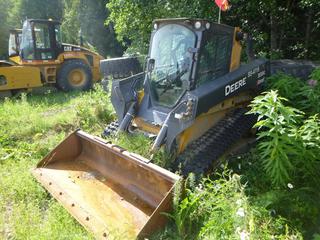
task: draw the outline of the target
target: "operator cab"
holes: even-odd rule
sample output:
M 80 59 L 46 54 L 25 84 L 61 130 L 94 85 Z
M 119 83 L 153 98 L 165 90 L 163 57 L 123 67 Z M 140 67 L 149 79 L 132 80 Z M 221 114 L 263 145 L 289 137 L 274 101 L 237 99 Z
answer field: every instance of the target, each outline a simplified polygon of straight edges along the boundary
M 226 74 L 230 71 L 231 58 L 235 33 L 235 28 L 210 22 L 205 20 L 193 19 L 163 19 L 154 21 L 149 57 L 147 65 L 147 73 L 145 83 L 150 92 L 150 96 L 152 101 L 152 105 L 164 107 L 170 109 L 174 107 L 188 90 L 192 90 L 204 84 L 212 81 Z
M 57 21 L 47 20 L 37 20 L 31 19 L 24 22 L 22 31 L 21 54 L 21 60 L 55 60 L 62 51 L 63 51 L 60 27 L 61 23 Z
M 20 29 L 12 29 L 14 30 L 10 30 L 9 40 L 9 44 L 8 49 L 9 57 L 14 57 L 19 56 L 20 49 L 20 45 L 22 37 L 22 30 Z

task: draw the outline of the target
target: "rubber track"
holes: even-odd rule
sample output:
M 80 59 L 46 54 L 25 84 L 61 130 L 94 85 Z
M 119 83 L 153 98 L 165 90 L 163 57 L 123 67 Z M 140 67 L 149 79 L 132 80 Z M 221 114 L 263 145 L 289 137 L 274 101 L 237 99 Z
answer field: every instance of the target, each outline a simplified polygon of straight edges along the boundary
M 106 127 L 102 134 L 100 135 L 103 137 L 107 137 L 113 135 L 115 135 L 118 129 L 119 125 L 118 121 L 114 121 L 110 123 L 106 126 Z
M 220 121 L 203 135 L 188 146 L 183 153 L 178 156 L 174 164 L 173 170 L 180 172 L 184 176 L 186 176 L 192 172 L 197 176 L 204 174 L 216 168 L 219 163 L 218 160 L 225 152 L 230 147 L 252 128 L 256 121 L 256 117 L 253 115 L 247 115 L 245 114 L 247 110 L 243 109 L 237 109 L 228 116 Z

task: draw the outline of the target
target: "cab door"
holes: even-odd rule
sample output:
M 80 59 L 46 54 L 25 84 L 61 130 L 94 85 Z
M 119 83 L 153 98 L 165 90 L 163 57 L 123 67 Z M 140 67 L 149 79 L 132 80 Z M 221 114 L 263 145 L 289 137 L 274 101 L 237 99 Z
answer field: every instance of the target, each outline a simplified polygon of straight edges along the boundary
M 52 60 L 56 59 L 55 45 L 54 38 L 54 30 L 50 24 L 43 22 L 33 22 L 32 26 L 33 30 L 33 34 L 34 42 L 35 49 L 34 60 Z

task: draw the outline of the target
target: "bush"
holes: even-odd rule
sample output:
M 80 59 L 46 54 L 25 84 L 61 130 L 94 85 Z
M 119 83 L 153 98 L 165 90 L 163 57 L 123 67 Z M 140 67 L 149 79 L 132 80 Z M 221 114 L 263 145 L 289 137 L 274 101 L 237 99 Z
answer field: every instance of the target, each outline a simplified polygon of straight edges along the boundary
M 310 77 L 312 78 L 310 79 L 317 81 L 319 85 L 320 77 L 320 68 L 318 68 L 316 69 L 312 72 Z
M 310 76 L 311 80 L 307 82 L 302 81 L 301 79 L 286 75 L 283 73 L 279 73 L 272 76 L 268 79 L 268 89 L 278 90 L 279 95 L 284 97 L 288 99 L 290 104 L 301 110 L 302 110 L 309 114 L 315 114 L 320 112 L 320 68 L 314 70 Z

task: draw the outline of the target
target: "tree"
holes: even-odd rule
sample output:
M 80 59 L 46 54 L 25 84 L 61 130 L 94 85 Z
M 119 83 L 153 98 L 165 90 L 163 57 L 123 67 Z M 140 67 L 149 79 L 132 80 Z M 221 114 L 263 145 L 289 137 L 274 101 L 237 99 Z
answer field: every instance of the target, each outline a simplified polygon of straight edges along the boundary
M 79 34 L 80 30 L 86 46 L 98 52 L 102 55 L 107 56 L 121 56 L 123 51 L 121 45 L 117 41 L 113 29 L 113 25 L 105 26 L 103 22 L 108 14 L 107 10 L 105 6 L 107 2 L 106 0 L 64 0 L 64 16 L 62 26 L 63 32 L 65 37 L 64 41 L 75 44 L 79 44 L 79 40 L 80 38 Z
M 9 14 L 8 12 L 11 6 L 11 2 L 8 0 L 0 0 L 0 10 L 1 8 L 0 14 L 0 18 L 1 22 L 0 27 L 0 59 L 3 59 L 7 57 L 8 48 L 8 44 L 9 28 L 10 28 L 9 25 L 8 21 L 9 19 Z
M 99 53 L 105 56 L 121 56 L 123 51 L 121 46 L 117 40 L 113 28 L 113 24 L 105 25 L 104 22 L 107 15 L 108 17 L 108 12 L 105 6 L 107 2 L 106 0 L 81 0 L 80 2 L 81 4 L 79 14 L 81 31 L 84 36 L 86 41 L 90 44 L 94 46 Z
M 129 52 L 135 52 L 146 53 L 148 46 L 152 24 L 152 21 L 157 18 L 181 17 L 198 18 L 217 19 L 218 12 L 213 1 L 209 0 L 186 0 L 182 1 L 172 0 L 138 0 L 132 1 L 110 0 L 107 6 L 110 12 L 109 18 L 107 19 L 107 23 L 115 23 L 115 30 L 117 34 L 118 40 L 122 42 L 126 47 L 130 46 Z
M 320 1 L 316 0 L 286 0 L 282 1 L 270 0 L 229 0 L 232 6 L 230 10 L 223 14 L 222 19 L 224 23 L 234 26 L 239 26 L 245 31 L 253 35 L 256 45 L 256 52 L 271 58 L 303 58 L 320 59 L 320 45 L 317 39 L 320 37 Z M 193 1 L 189 0 L 137 0 L 133 1 L 111 0 L 107 6 L 110 12 L 110 16 L 107 20 L 108 23 L 113 22 L 119 40 L 125 44 L 129 43 L 131 51 L 146 52 L 148 44 L 152 20 L 156 18 L 181 17 L 192 17 L 205 18 L 216 22 L 218 9 L 213 0 L 197 0 Z
M 62 0 L 20 0 L 16 1 L 12 0 L 11 1 L 14 5 L 13 4 L 13 9 L 11 11 L 11 22 L 17 24 L 22 22 L 23 21 L 28 18 L 31 19 L 50 19 L 59 20 L 62 18 L 63 10 L 63 5 Z M 20 23 L 19 25 L 14 27 L 21 27 Z
M 80 10 L 80 0 L 64 0 L 64 10 L 62 26 L 63 36 L 63 41 L 73 44 L 78 44 L 79 42 L 79 37 L 80 23 L 78 15 L 78 13 Z

